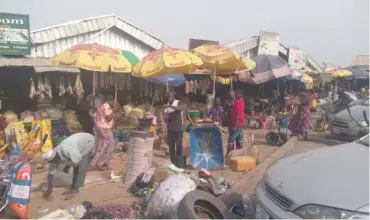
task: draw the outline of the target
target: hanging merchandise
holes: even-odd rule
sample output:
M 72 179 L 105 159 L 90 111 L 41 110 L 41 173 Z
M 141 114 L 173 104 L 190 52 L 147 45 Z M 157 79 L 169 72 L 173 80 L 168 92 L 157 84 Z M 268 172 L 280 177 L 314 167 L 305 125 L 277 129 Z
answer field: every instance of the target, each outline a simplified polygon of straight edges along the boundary
M 185 84 L 185 93 L 188 94 L 190 93 L 190 86 L 189 81 L 186 81 Z
M 196 94 L 198 89 L 198 81 L 195 80 L 193 83 L 193 93 Z
M 30 79 L 31 84 L 30 82 L 30 89 L 29 98 L 32 99 L 37 95 L 37 94 L 34 81 L 32 77 Z
M 45 93 L 47 97 L 51 99 L 53 98 L 52 93 L 52 88 L 50 82 L 48 78 L 48 76 L 46 76 L 45 79 L 44 83 Z
M 118 90 L 123 91 L 125 89 L 125 85 L 126 85 L 125 81 L 127 77 L 126 75 L 128 75 L 126 74 L 124 75 L 119 75 Z
M 99 80 L 99 87 L 100 89 L 104 89 L 105 87 L 105 75 L 101 73 L 98 74 Z
M 74 92 L 76 93 L 78 100 L 82 100 L 83 99 L 84 91 L 83 86 L 81 81 L 81 77 L 79 73 L 76 78 L 76 80 L 74 88 Z
M 115 86 L 115 79 L 113 74 L 109 73 L 109 87 L 111 87 Z
M 44 94 L 45 88 L 43 83 L 44 83 L 41 76 L 39 74 L 37 82 L 38 83 L 37 90 L 37 94 L 40 98 L 40 100 L 43 100 L 44 98 Z
M 190 93 L 193 93 L 193 88 L 194 84 L 192 79 L 189 83 L 190 89 Z
M 131 75 L 128 75 L 127 77 L 126 84 L 127 90 L 131 90 L 132 85 L 131 82 L 132 79 Z
M 63 96 L 66 92 L 65 84 L 64 82 L 64 78 L 63 75 L 60 79 L 59 86 L 59 96 Z
M 68 76 L 68 85 L 66 91 L 68 95 L 73 95 L 73 88 L 72 87 L 70 78 Z
M 104 83 L 102 88 L 105 88 L 103 89 L 109 88 L 109 78 L 108 74 L 100 74 L 103 75 L 104 79 L 103 81 Z

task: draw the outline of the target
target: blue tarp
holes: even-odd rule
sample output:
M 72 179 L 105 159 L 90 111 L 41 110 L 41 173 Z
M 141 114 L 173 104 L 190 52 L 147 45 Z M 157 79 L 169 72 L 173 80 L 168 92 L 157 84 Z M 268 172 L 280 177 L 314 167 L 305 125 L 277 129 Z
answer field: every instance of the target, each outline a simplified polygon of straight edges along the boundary
M 154 78 L 148 78 L 148 80 L 157 84 L 160 84 L 167 85 L 167 81 L 166 77 L 168 77 L 168 85 L 171 86 L 179 86 L 185 83 L 185 78 L 183 74 L 170 73 L 168 74 L 160 77 Z
M 297 80 L 297 81 L 301 80 L 302 76 L 302 74 L 298 72 L 295 72 L 291 75 L 286 77 L 286 80 Z

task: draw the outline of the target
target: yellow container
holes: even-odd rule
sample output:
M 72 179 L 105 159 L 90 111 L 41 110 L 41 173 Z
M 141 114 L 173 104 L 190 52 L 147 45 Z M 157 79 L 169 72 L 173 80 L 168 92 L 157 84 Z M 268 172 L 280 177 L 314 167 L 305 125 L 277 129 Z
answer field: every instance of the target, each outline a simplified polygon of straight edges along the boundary
M 230 167 L 233 171 L 240 172 L 252 170 L 256 165 L 256 159 L 248 156 L 236 156 L 238 157 L 234 157 L 230 158 Z

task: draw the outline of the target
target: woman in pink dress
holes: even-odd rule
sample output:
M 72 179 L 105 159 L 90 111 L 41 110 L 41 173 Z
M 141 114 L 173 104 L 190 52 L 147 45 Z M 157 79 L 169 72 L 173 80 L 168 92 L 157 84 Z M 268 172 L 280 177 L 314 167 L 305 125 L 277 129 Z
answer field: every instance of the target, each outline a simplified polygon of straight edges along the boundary
M 99 106 L 95 115 L 95 130 L 96 142 L 97 146 L 95 149 L 94 156 L 91 162 L 91 166 L 93 166 L 100 170 L 108 170 L 112 169 L 111 166 L 112 153 L 115 148 L 115 142 L 112 131 L 112 127 L 114 126 L 114 118 L 113 103 L 110 101 L 103 103 L 100 107 Z

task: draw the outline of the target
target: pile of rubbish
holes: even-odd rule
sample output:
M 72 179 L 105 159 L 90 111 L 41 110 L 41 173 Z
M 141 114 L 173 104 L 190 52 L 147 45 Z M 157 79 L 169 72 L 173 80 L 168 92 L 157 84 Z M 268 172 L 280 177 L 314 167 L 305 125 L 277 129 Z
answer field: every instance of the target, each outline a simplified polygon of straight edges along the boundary
M 66 210 L 59 209 L 47 215 L 40 218 L 41 219 L 134 219 L 139 217 L 141 208 L 138 202 L 134 202 L 129 205 L 114 204 L 98 205 L 93 205 L 90 201 L 85 201 L 80 204 L 74 205 L 70 209 Z

